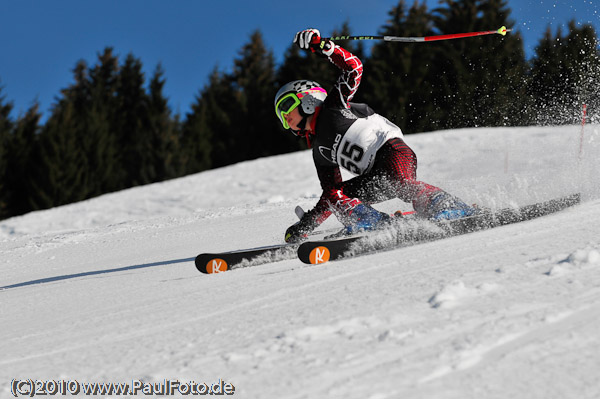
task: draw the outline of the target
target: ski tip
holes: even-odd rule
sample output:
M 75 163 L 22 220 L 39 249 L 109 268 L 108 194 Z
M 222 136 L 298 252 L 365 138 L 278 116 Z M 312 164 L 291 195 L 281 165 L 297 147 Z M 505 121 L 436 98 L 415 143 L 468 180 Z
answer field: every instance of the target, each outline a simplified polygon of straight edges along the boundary
M 201 273 L 208 274 L 214 274 L 224 272 L 230 269 L 226 261 L 220 258 L 216 257 L 208 257 L 203 254 L 196 256 L 195 263 L 197 268 Z
M 498 29 L 497 33 L 502 35 L 505 36 L 507 35 L 505 34 L 511 30 L 509 30 L 505 27 L 507 26 L 503 26 L 499 29 Z
M 298 257 L 303 263 L 316 265 L 328 262 L 331 258 L 331 253 L 329 248 L 323 243 L 316 244 L 316 246 L 314 242 L 307 242 L 298 247 Z

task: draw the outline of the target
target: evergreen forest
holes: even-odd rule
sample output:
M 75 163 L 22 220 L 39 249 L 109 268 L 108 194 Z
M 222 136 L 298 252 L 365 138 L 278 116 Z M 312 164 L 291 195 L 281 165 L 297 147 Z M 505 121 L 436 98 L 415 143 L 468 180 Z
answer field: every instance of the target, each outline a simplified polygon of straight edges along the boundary
M 281 85 L 295 79 L 314 79 L 327 88 L 336 81 L 338 69 L 317 55 L 303 52 L 291 43 L 279 66 L 260 31 L 255 30 L 235 57 L 230 72 L 224 72 L 215 67 L 185 115 L 174 115 L 163 92 L 165 72 L 159 64 L 150 76 L 144 75 L 142 61 L 132 53 L 120 58 L 111 47 L 100 49 L 94 64 L 80 61 L 72 68 L 72 83 L 58 93 L 47 120 L 42 124 L 39 104 L 11 119 L 12 104 L 0 90 L 0 219 L 83 200 L 106 193 L 178 177 L 247 160 L 305 149 L 307 144 L 284 130 L 274 114 L 273 97 Z M 470 39 L 428 43 L 426 51 L 421 43 L 396 44 L 381 41 L 373 43 L 367 51 L 361 41 L 336 42 L 360 57 L 364 64 L 364 76 L 354 102 L 364 102 L 402 128 L 405 134 L 455 128 L 582 123 L 582 105 L 586 103 L 590 119 L 596 118 L 600 77 L 600 61 L 597 35 L 593 27 L 571 21 L 567 31 L 548 29 L 538 42 L 532 59 L 526 58 L 520 33 L 514 30 L 505 36 L 493 35 Z M 506 0 L 442 0 L 437 8 L 430 9 L 424 4 L 399 0 L 377 34 L 399 36 L 423 36 L 516 27 Z M 348 21 L 332 32 L 321 32 L 325 35 L 352 35 Z

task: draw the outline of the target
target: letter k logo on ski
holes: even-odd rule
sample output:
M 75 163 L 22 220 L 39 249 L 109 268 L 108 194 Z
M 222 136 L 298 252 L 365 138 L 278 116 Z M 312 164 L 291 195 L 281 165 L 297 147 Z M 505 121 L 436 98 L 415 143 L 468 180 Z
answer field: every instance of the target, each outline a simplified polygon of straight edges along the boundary
M 216 258 L 208 262 L 206 266 L 207 273 L 211 274 L 213 273 L 217 273 L 224 272 L 228 270 L 228 266 L 226 262 L 222 259 Z
M 311 264 L 320 264 L 329 261 L 330 257 L 330 253 L 328 248 L 323 246 L 320 246 L 315 248 L 310 252 L 309 259 Z

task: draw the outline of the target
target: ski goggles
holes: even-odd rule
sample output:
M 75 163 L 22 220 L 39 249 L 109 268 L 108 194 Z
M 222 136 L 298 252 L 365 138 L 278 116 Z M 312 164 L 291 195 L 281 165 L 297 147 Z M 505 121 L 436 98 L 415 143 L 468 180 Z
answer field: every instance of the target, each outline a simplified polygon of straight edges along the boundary
M 300 98 L 303 96 L 302 93 L 289 93 L 281 98 L 276 105 L 276 113 L 282 124 L 285 129 L 290 129 L 290 128 L 285 117 L 287 115 L 291 112 L 301 104 Z

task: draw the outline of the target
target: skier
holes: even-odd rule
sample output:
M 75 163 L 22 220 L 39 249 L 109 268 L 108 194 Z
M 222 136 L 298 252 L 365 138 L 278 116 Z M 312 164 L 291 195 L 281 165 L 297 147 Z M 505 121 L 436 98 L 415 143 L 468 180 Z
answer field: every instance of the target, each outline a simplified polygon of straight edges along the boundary
M 475 214 L 475 209 L 454 196 L 435 186 L 416 180 L 417 157 L 404 141 L 401 129 L 371 109 L 368 105 L 350 102 L 357 90 L 361 80 L 363 67 L 359 58 L 328 39 L 321 38 L 318 29 L 307 29 L 297 33 L 293 41 L 302 49 L 323 55 L 342 71 L 329 93 L 316 82 L 307 80 L 293 81 L 283 86 L 276 94 L 274 103 L 277 116 L 284 127 L 300 137 L 304 137 L 312 151 L 314 162 L 323 192 L 315 207 L 303 215 L 300 221 L 289 227 L 285 234 L 285 242 L 299 242 L 333 213 L 345 227 L 347 233 L 381 228 L 390 222 L 390 216 L 372 208 L 370 204 L 396 198 L 412 203 L 414 209 L 419 216 L 433 220 L 454 219 Z M 340 166 L 358 176 L 346 181 L 341 180 Z

